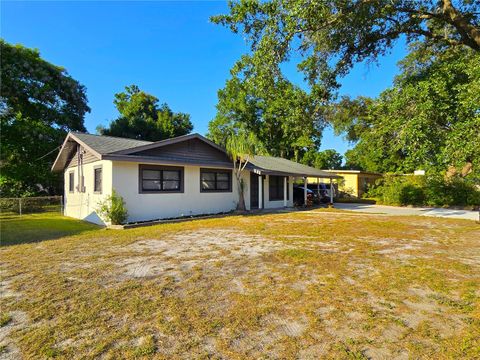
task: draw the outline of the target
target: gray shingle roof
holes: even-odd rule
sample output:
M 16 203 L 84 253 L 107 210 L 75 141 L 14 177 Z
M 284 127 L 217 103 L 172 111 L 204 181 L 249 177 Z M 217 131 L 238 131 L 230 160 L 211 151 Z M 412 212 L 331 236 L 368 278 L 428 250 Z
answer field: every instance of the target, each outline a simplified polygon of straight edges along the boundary
M 56 160 L 52 168 L 53 171 L 61 171 L 67 162 L 69 157 L 75 146 L 75 142 L 80 142 L 95 152 L 98 158 L 108 158 L 112 160 L 121 160 L 113 158 L 120 156 L 122 160 L 131 161 L 153 161 L 154 157 L 144 157 L 131 155 L 131 151 L 123 151 L 136 148 L 145 149 L 145 145 L 152 145 L 147 148 L 158 147 L 177 142 L 187 140 L 193 137 L 197 137 L 213 146 L 223 150 L 224 149 L 197 134 L 193 134 L 165 140 L 157 142 L 153 142 L 124 138 L 73 132 L 71 134 L 73 142 L 70 140 L 65 143 Z M 304 176 L 328 178 L 340 178 L 340 176 L 324 171 L 281 158 L 268 156 L 254 156 L 250 161 L 247 167 L 250 170 L 256 170 L 264 174 L 291 176 Z M 178 159 L 177 163 L 189 163 L 189 159 Z
M 151 144 L 153 142 L 132 139 L 99 135 L 88 134 L 84 133 L 72 132 L 73 135 L 92 149 L 102 155 L 114 152 L 128 149 L 140 146 L 145 145 Z
M 311 167 L 278 157 L 264 156 L 259 156 L 257 155 L 250 159 L 250 164 L 255 168 L 267 174 L 270 173 L 274 175 L 276 174 L 281 175 L 304 176 L 328 178 L 342 178 L 334 174 Z

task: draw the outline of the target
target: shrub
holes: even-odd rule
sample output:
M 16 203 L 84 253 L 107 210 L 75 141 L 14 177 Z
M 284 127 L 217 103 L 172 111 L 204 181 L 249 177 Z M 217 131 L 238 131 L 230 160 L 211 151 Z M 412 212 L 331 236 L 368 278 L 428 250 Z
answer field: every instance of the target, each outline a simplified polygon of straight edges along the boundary
M 377 198 L 381 203 L 389 205 L 423 205 L 425 198 L 425 196 L 421 182 L 416 179 L 411 179 L 411 177 L 403 176 L 386 175 L 385 178 L 378 182 L 376 186 L 369 189 L 366 196 L 369 197 Z
M 466 180 L 461 178 L 455 178 L 447 181 L 439 174 L 427 176 L 400 176 L 388 175 L 369 190 L 365 197 L 377 198 L 379 202 L 389 205 L 417 205 L 440 206 L 450 206 L 454 205 L 465 206 L 476 206 L 480 204 L 480 190 Z
M 108 196 L 105 200 L 99 203 L 98 211 L 101 216 L 107 220 L 111 222 L 112 225 L 116 225 L 123 224 L 127 220 L 128 214 L 125 204 L 125 202 L 121 196 L 117 194 L 115 190 L 113 190 L 112 195 Z

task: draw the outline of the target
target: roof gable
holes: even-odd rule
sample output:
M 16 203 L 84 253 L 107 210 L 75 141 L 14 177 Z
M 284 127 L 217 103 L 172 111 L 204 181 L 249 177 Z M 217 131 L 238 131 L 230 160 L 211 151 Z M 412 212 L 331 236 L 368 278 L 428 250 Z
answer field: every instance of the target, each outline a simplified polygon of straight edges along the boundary
M 56 159 L 52 167 L 52 171 L 62 171 L 67 165 L 78 145 L 86 149 L 97 159 L 133 161 L 140 161 L 153 160 L 157 161 L 195 163 L 209 164 L 223 166 L 230 166 L 230 160 L 225 150 L 213 142 L 198 134 L 191 134 L 177 137 L 156 142 L 144 141 L 132 139 L 90 134 L 80 133 L 74 133 L 68 134 Z
M 111 153 L 117 155 L 124 155 L 137 154 L 144 151 L 148 150 L 157 149 L 171 145 L 195 139 L 197 139 L 215 149 L 226 154 L 226 150 L 208 139 L 196 133 L 176 137 L 155 142 L 154 142 L 133 148 L 118 151 Z
M 70 132 L 67 136 L 62 146 L 52 167 L 52 171 L 62 171 L 68 164 L 79 145 L 88 150 L 89 153 L 94 157 L 99 160 L 106 154 L 112 152 L 145 145 L 149 144 L 152 142 L 138 140 L 89 134 L 76 132 Z
M 147 157 L 154 157 L 157 159 L 162 159 L 174 161 L 183 161 L 204 163 L 215 162 L 222 162 L 229 163 L 230 159 L 224 151 L 212 146 L 206 142 L 197 137 L 192 137 L 178 142 L 162 144 L 162 146 L 150 147 L 138 151 L 138 148 L 128 150 L 129 155 Z

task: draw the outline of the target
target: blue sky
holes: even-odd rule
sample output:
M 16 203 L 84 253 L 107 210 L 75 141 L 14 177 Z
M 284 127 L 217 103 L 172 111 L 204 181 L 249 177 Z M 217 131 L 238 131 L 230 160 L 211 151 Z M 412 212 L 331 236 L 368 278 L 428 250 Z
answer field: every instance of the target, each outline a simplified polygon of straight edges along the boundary
M 222 88 L 229 75 L 229 70 L 240 55 L 248 50 L 242 36 L 233 34 L 227 29 L 209 22 L 209 16 L 227 12 L 226 2 L 215 1 L 173 2 L 152 1 L 144 2 L 99 2 L 85 1 L 81 2 L 59 1 L 45 2 L 1 1 L 1 36 L 8 42 L 39 49 L 43 58 L 52 63 L 65 67 L 72 76 L 86 86 L 91 113 L 86 115 L 85 122 L 88 131 L 94 133 L 98 124 L 105 125 L 117 115 L 112 96 L 128 85 L 134 84 L 159 98 L 160 102 L 166 102 L 175 111 L 190 113 L 195 131 L 203 134 L 207 133 L 208 122 L 214 117 L 218 89 Z M 399 43 L 388 56 L 381 59 L 379 65 L 357 65 L 349 75 L 342 80 L 341 94 L 375 96 L 391 84 L 393 77 L 397 72 L 396 64 L 406 53 L 404 43 Z M 333 148 L 342 153 L 348 148 L 348 144 L 327 129 L 322 140 L 322 149 Z

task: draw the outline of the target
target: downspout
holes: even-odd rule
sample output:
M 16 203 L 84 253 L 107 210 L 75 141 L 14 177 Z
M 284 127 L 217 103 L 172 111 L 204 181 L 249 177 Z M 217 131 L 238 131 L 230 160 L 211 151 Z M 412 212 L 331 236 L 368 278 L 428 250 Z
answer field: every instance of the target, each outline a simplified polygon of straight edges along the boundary
M 79 176 L 78 183 L 78 190 L 80 194 L 80 199 L 79 218 L 82 218 L 82 211 L 84 203 L 83 204 L 84 198 L 83 194 L 84 192 L 84 187 L 83 178 L 84 180 L 83 171 L 83 157 L 82 148 L 79 143 L 78 145 L 77 143 L 77 158 L 78 178 Z

